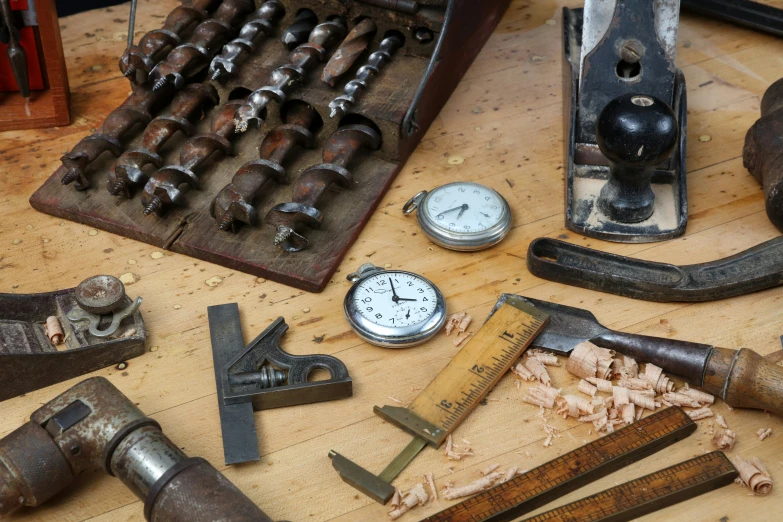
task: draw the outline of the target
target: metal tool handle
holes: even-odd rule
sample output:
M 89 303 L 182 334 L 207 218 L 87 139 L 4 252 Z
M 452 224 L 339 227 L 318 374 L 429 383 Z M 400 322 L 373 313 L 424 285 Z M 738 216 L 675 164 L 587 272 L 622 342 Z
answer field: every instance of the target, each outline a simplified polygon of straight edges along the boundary
M 723 299 L 765 289 L 783 284 L 783 237 L 779 237 L 729 257 L 701 264 L 679 266 L 636 259 L 598 251 L 550 238 L 539 238 L 531 242 L 527 255 L 527 265 L 530 272 L 538 277 L 571 285 L 633 298 L 661 302 L 679 301 L 693 302 Z
M 767 5 L 747 0 L 681 0 L 681 7 L 707 17 L 724 20 L 759 31 L 778 36 L 783 36 L 783 10 Z

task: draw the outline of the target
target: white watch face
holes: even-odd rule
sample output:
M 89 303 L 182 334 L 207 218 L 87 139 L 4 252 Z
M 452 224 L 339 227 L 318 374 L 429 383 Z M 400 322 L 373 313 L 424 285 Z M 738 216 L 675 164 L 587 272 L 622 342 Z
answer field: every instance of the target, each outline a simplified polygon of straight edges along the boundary
M 367 278 L 358 283 L 353 299 L 357 310 L 369 321 L 380 326 L 392 328 L 400 328 L 418 324 L 430 319 L 436 311 L 437 297 L 434 288 L 423 279 L 413 274 L 396 272 L 383 272 Z
M 456 183 L 438 187 L 431 192 L 426 203 L 426 210 L 433 223 L 439 227 L 452 232 L 470 234 L 484 231 L 498 224 L 502 218 L 505 206 L 496 192 L 478 184 Z

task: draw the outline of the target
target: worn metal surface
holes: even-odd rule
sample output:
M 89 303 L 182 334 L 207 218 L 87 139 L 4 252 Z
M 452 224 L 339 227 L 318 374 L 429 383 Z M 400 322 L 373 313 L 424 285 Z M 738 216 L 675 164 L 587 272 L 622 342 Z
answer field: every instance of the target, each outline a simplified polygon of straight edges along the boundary
M 236 137 L 233 122 L 234 114 L 242 102 L 237 100 L 228 102 L 220 107 L 213 116 L 209 133 L 197 135 L 187 141 L 180 151 L 179 158 L 179 165 L 168 165 L 155 172 L 146 183 L 141 199 L 145 215 L 153 214 L 162 215 L 167 205 L 184 205 L 186 192 L 192 188 L 199 189 L 200 185 L 198 174 L 201 166 L 207 162 L 213 154 L 219 152 L 225 155 L 233 155 L 232 139 Z
M 122 308 L 115 317 L 101 317 L 82 310 L 77 300 L 77 288 L 39 294 L 0 294 L 0 383 L 0 401 L 140 356 L 145 352 L 146 332 L 143 320 L 137 304 L 125 295 L 121 282 L 110 276 L 100 276 L 113 284 L 84 285 L 81 300 L 96 310 L 111 310 Z M 64 346 L 54 347 L 45 331 L 46 319 L 52 316 L 57 317 L 64 333 Z M 76 312 L 94 317 L 93 321 L 83 322 L 80 315 L 75 321 L 68 317 Z M 113 338 L 95 335 L 114 329 Z M 122 313 L 130 308 L 131 314 Z
M 729 298 L 777 286 L 783 284 L 783 238 L 776 238 L 729 257 L 705 263 L 679 266 L 670 264 L 651 262 L 603 252 L 549 238 L 538 238 L 530 243 L 527 255 L 527 265 L 530 272 L 538 277 L 571 285 L 633 298 L 661 302 L 679 301 L 694 302 Z
M 223 0 L 212 17 L 200 23 L 196 28 L 189 42 L 178 46 L 169 53 L 164 60 L 157 64 L 149 73 L 149 81 L 153 86 L 153 91 L 157 91 L 167 85 L 171 85 L 176 89 L 181 89 L 189 79 L 206 67 L 211 59 L 236 32 L 242 18 L 254 10 L 254 4 L 252 0 Z
M 306 248 L 308 241 L 304 236 L 297 232 L 297 228 L 303 226 L 318 228 L 323 218 L 316 206 L 322 197 L 332 184 L 336 183 L 343 187 L 350 187 L 353 177 L 346 168 L 362 150 L 374 151 L 381 146 L 381 136 L 371 127 L 362 123 L 340 127 L 330 138 L 323 150 L 323 163 L 308 168 L 299 176 L 292 189 L 292 202 L 275 206 L 266 216 L 265 223 L 274 226 L 276 230 L 274 242 L 288 252 L 297 252 Z
M 220 229 L 226 231 L 235 229 L 235 220 L 254 226 L 258 224 L 258 217 L 254 202 L 261 194 L 266 182 L 272 179 L 278 183 L 288 183 L 288 177 L 283 166 L 288 156 L 299 147 L 308 148 L 313 147 L 313 135 L 311 131 L 321 119 L 315 110 L 305 102 L 294 100 L 289 105 L 285 117 L 285 124 L 276 127 L 266 135 L 259 148 L 259 160 L 250 161 L 241 167 L 234 175 L 231 182 L 218 193 L 211 205 L 211 214 L 218 224 Z
M 312 31 L 318 23 L 318 19 L 315 13 L 309 9 L 303 8 L 297 14 L 294 20 L 284 31 L 282 35 L 281 40 L 288 50 L 292 50 L 301 44 L 305 43 Z
M 73 184 L 76 189 L 82 191 L 90 188 L 91 184 L 87 178 L 85 172 L 88 166 L 94 162 L 100 155 L 107 151 L 115 156 L 119 156 L 125 148 L 123 142 L 129 138 L 130 131 L 140 124 L 146 126 L 155 114 L 165 106 L 169 93 L 165 88 L 154 92 L 144 87 L 138 87 L 120 106 L 109 114 L 99 129 L 93 134 L 82 139 L 67 153 L 61 159 L 62 165 L 55 174 L 60 180 L 63 185 Z
M 194 26 L 208 17 L 210 12 L 219 4 L 221 0 L 183 0 L 182 4 L 170 12 L 161 28 L 150 31 L 143 36 L 137 45 L 130 46 L 121 57 L 119 65 L 121 72 L 135 84 L 146 84 L 149 74 L 156 64 L 165 58 L 170 50 L 181 44 L 183 40 Z
M 266 0 L 255 13 L 254 18 L 241 27 L 238 37 L 223 46 L 221 54 L 215 57 L 211 62 L 208 74 L 213 81 L 225 82 L 228 78 L 236 75 L 240 67 L 250 54 L 254 52 L 260 42 L 271 35 L 274 31 L 274 25 L 281 19 L 285 12 L 283 5 L 276 0 Z
M 172 137 L 181 132 L 189 136 L 194 133 L 194 125 L 206 112 L 209 106 L 218 103 L 218 97 L 214 87 L 207 83 L 188 85 L 174 96 L 167 114 L 159 116 L 150 122 L 145 129 L 140 146 L 123 152 L 110 171 L 107 183 L 107 189 L 111 195 L 131 198 L 134 191 L 144 186 L 149 179 L 144 169 L 150 164 L 160 168 L 164 162 L 158 153 Z
M 405 44 L 405 39 L 401 32 L 392 31 L 385 36 L 381 42 L 378 49 L 369 56 L 366 63 L 357 70 L 355 79 L 346 83 L 343 94 L 334 99 L 329 105 L 331 118 L 341 118 L 346 115 L 355 104 L 358 96 L 367 89 L 371 79 L 377 77 L 384 65 L 392 60 L 392 56 Z
M 345 366 L 340 360 L 328 355 L 293 356 L 282 350 L 281 340 L 289 328 L 281 316 L 244 348 L 243 343 L 238 304 L 231 304 L 208 307 L 209 322 L 222 431 L 225 462 L 231 464 L 259 459 L 258 444 L 253 415 L 253 411 L 321 402 L 350 397 L 352 393 L 352 380 Z M 319 369 L 329 372 L 329 380 L 308 381 L 310 374 Z
M 735 24 L 780 37 L 783 36 L 783 10 L 769 5 L 748 0 L 681 0 L 682 9 L 711 18 L 728 21 Z
M 772 84 L 764 94 L 761 104 L 761 116 L 747 132 L 743 152 L 743 164 L 758 182 L 762 184 L 764 192 L 766 212 L 770 220 L 779 230 L 783 231 L 783 153 L 783 87 L 783 78 Z
M 264 112 L 268 104 L 273 101 L 281 105 L 286 101 L 288 94 L 301 84 L 307 77 L 308 73 L 326 58 L 331 47 L 344 37 L 346 30 L 345 20 L 341 17 L 335 17 L 318 25 L 311 31 L 307 42 L 299 45 L 290 53 L 288 63 L 277 68 L 270 74 L 270 83 L 250 94 L 245 102 L 236 112 L 235 123 L 237 132 L 245 132 L 252 123 L 255 127 L 259 127 L 265 118 Z
M 321 80 L 331 86 L 334 87 L 341 76 L 345 74 L 368 48 L 377 30 L 376 24 L 369 18 L 365 18 L 354 27 L 349 33 L 327 63 L 322 72 Z
M 674 47 L 671 42 L 676 41 L 677 2 L 647 2 L 643 0 L 617 0 L 609 3 L 590 2 L 589 9 L 564 9 L 564 68 L 563 73 L 565 130 L 564 151 L 567 168 L 565 191 L 567 228 L 588 236 L 619 242 L 641 242 L 658 241 L 683 235 L 687 221 L 687 194 L 684 168 L 687 108 L 684 75 L 674 66 Z M 597 135 L 599 117 L 610 102 L 623 96 L 641 99 L 660 100 L 660 105 L 670 107 L 676 119 L 679 134 L 671 154 L 648 158 L 644 165 L 627 168 L 636 159 L 632 153 L 620 155 L 604 140 L 615 131 L 614 143 L 626 143 L 629 126 L 624 127 L 625 134 L 609 129 L 613 125 L 604 125 L 601 136 Z M 668 152 L 671 136 L 659 136 L 660 151 Z M 633 208 L 629 213 L 623 210 L 628 201 Z M 659 118 L 671 119 L 671 114 L 660 113 Z M 641 141 L 635 151 L 643 150 Z
M 38 506 L 66 487 L 82 472 L 102 469 L 118 478 L 145 502 L 145 516 L 148 520 L 164 522 L 210 522 L 227 519 L 241 521 L 271 521 L 250 500 L 203 459 L 190 459 L 163 434 L 157 422 L 149 418 L 105 378 L 98 377 L 83 381 L 32 413 L 30 422 L 0 440 L 0 478 L 5 479 L 0 487 L 0 514 L 8 513 L 22 506 Z

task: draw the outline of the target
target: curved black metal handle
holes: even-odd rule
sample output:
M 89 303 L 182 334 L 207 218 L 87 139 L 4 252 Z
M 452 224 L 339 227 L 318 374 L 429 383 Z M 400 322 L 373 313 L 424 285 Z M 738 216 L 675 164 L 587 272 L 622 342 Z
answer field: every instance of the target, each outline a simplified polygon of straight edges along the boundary
M 737 296 L 777 286 L 783 284 L 783 237 L 778 237 L 729 257 L 701 264 L 679 266 L 640 260 L 599 251 L 548 238 L 539 238 L 531 242 L 527 255 L 527 265 L 530 272 L 541 278 L 598 291 L 649 301 L 666 302 L 676 301 L 689 302 L 709 301 Z

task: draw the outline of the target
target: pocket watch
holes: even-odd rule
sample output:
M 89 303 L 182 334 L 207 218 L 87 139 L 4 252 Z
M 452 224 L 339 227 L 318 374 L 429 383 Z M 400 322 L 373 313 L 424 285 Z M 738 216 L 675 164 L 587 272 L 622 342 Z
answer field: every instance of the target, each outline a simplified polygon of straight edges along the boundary
M 445 248 L 458 251 L 476 251 L 491 247 L 501 241 L 509 232 L 512 224 L 510 207 L 506 200 L 495 190 L 476 183 L 468 182 L 454 182 L 435 188 L 431 192 L 423 191 L 415 195 L 402 207 L 405 215 L 417 210 L 418 223 L 422 230 L 433 243 Z
M 344 299 L 344 312 L 347 320 L 352 328 L 363 340 L 375 345 L 388 348 L 404 348 L 421 344 L 435 335 L 444 325 L 446 318 L 446 307 L 444 297 L 440 291 L 432 282 L 417 274 L 400 270 L 387 270 L 368 263 L 363 265 L 354 273 L 348 274 L 347 279 L 354 283 Z

